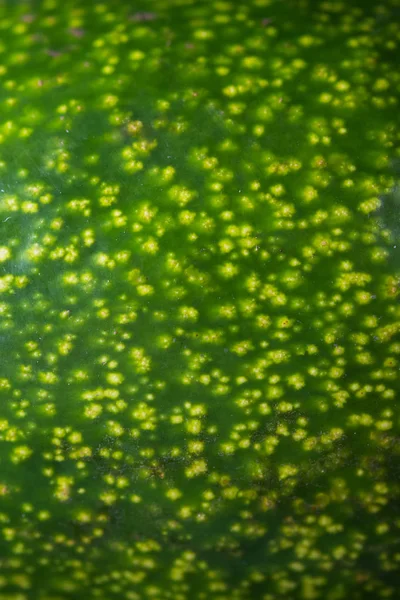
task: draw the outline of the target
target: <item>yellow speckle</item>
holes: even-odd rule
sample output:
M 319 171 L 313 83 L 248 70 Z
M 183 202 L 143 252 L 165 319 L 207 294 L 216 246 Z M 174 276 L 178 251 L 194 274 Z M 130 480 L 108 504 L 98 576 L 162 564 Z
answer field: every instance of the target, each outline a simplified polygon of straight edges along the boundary
M 4 262 L 10 258 L 11 256 L 11 252 L 9 248 L 5 246 L 1 246 L 0 249 L 0 262 Z

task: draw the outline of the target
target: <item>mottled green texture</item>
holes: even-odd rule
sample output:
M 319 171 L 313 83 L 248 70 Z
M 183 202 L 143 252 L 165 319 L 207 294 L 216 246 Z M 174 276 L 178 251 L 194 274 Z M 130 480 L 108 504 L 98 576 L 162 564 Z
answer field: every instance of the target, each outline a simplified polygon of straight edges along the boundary
M 293 599 L 354 600 L 396 598 L 400 560 L 399 261 L 400 200 L 396 182 L 399 160 L 399 1 L 373 2 L 290 0 L 211 1 L 179 0 L 132 1 L 46 0 L 0 5 L 0 600 L 258 600 Z

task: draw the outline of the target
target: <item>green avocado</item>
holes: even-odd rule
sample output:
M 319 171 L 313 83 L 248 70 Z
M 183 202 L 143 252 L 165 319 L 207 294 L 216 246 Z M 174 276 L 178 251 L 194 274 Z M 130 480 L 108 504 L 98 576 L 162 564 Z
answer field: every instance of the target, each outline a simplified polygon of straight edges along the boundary
M 400 592 L 400 183 L 400 1 L 338 0 L 17 0 L 0 2 L 0 600 L 395 600 Z

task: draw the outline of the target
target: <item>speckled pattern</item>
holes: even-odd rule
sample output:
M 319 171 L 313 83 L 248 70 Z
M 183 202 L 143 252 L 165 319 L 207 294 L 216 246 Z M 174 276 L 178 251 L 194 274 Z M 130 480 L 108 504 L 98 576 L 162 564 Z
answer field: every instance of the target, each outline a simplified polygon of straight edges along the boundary
M 327 0 L 159 0 L 147 1 L 34 0 L 0 3 L 0 600 L 333 600 L 396 599 L 399 593 L 400 537 L 399 285 L 400 209 L 399 177 L 400 1 Z

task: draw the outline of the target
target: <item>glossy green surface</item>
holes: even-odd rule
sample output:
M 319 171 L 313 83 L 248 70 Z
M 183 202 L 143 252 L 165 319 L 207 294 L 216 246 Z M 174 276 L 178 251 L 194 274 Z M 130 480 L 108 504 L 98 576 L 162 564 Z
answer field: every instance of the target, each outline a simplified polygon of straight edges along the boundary
M 400 3 L 293 0 L 104 2 L 44 0 L 0 5 L 0 600 L 235 600 L 397 598 L 400 557 L 399 264 L 399 89 Z

